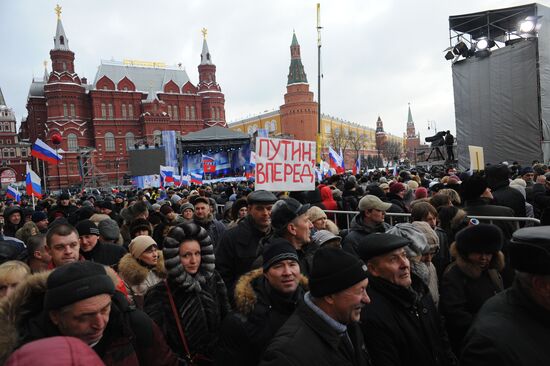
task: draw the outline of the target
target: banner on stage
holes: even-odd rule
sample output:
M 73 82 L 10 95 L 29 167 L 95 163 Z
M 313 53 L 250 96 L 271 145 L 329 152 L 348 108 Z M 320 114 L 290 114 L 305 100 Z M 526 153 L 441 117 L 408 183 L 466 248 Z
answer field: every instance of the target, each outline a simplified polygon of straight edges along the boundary
M 468 147 L 469 151 L 470 159 L 470 170 L 473 171 L 479 171 L 484 170 L 485 165 L 484 160 L 484 156 L 483 147 L 469 145 Z
M 315 189 L 315 171 L 316 143 L 312 141 L 305 141 L 284 139 L 266 138 L 256 138 L 256 146 L 255 157 L 256 161 L 255 186 L 256 190 L 281 191 L 307 191 Z

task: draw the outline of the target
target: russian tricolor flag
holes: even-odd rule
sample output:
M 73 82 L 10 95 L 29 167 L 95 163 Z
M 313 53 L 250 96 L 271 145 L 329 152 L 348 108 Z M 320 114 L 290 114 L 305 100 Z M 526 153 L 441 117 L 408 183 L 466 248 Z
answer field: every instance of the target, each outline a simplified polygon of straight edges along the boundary
M 202 185 L 203 179 L 202 174 L 198 173 L 191 173 L 191 183 L 198 185 Z
M 342 174 L 345 170 L 344 164 L 344 160 L 342 155 L 337 153 L 333 148 L 329 146 L 329 151 L 330 167 L 336 170 L 337 174 Z
M 175 171 L 174 167 L 168 166 L 162 166 L 161 164 L 160 169 L 160 174 L 165 184 L 166 183 L 173 183 L 174 181 L 174 177 Z
M 42 198 L 41 189 L 41 180 L 37 174 L 31 169 L 28 163 L 27 162 L 26 171 L 26 187 L 27 195 L 31 196 L 33 195 L 38 198 Z
M 20 202 L 21 199 L 21 195 L 17 189 L 11 186 L 8 186 L 6 194 L 7 198 L 10 198 L 17 202 Z
M 352 173 L 355 175 L 359 173 L 361 168 L 360 157 L 357 159 L 352 170 Z
M 52 164 L 58 164 L 59 161 L 62 160 L 62 156 L 60 155 L 53 149 L 40 139 L 36 139 L 32 147 L 31 155 L 38 159 L 46 161 Z

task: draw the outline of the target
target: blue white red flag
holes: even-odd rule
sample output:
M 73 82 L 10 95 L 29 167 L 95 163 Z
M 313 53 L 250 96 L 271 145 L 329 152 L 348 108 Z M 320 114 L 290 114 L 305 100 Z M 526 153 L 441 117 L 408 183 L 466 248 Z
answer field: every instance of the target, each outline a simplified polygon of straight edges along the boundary
M 40 139 L 36 139 L 31 149 L 31 155 L 39 159 L 47 162 L 53 164 L 58 164 L 59 161 L 62 160 L 62 156 L 60 155 L 53 149 Z
M 21 198 L 21 195 L 16 187 L 8 186 L 6 194 L 7 198 L 10 198 L 17 202 L 20 202 Z
M 169 183 L 174 183 L 174 177 L 175 171 L 174 167 L 168 166 L 162 166 L 161 164 L 160 169 L 160 175 L 164 184 Z
M 344 164 L 344 160 L 342 154 L 338 154 L 333 148 L 329 146 L 329 163 L 331 168 L 335 169 L 335 171 L 339 174 L 343 173 L 345 171 Z
M 360 156 L 358 159 L 356 161 L 352 170 L 352 172 L 354 175 L 359 173 L 361 168 Z
M 33 195 L 38 198 L 42 198 L 41 187 L 41 180 L 39 176 L 31 169 L 28 163 L 27 162 L 26 169 L 26 191 L 29 196 Z
M 192 173 L 190 174 L 191 178 L 191 183 L 198 185 L 202 185 L 203 179 L 203 178 L 202 174 L 198 173 Z

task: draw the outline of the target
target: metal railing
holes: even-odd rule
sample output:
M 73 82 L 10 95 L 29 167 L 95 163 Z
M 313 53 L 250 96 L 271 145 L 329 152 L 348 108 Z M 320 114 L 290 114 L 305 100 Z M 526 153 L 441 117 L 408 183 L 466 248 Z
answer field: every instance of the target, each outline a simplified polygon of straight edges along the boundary
M 515 230 L 520 228 L 520 223 L 524 223 L 527 225 L 536 226 L 540 225 L 540 220 L 535 218 L 523 217 L 512 217 L 490 216 L 482 216 L 468 215 L 467 218 L 474 218 L 484 222 L 492 224 L 497 221 L 511 222 L 515 226 Z M 332 214 L 335 223 L 339 226 L 338 220 L 345 220 L 345 227 L 348 227 L 353 217 L 359 213 L 359 211 L 348 211 L 326 210 L 325 211 L 328 215 Z M 390 225 L 394 225 L 399 222 L 410 222 L 411 213 L 386 213 L 386 220 Z

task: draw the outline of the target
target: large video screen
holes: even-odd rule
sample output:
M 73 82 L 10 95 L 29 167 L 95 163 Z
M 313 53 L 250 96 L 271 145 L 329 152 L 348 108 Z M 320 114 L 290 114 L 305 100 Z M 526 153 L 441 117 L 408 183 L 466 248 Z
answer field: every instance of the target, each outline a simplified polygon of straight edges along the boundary
M 159 165 L 165 165 L 165 153 L 164 148 L 150 148 L 148 149 L 143 149 L 129 150 L 129 167 L 130 175 L 135 176 L 141 176 L 146 175 L 159 174 Z

